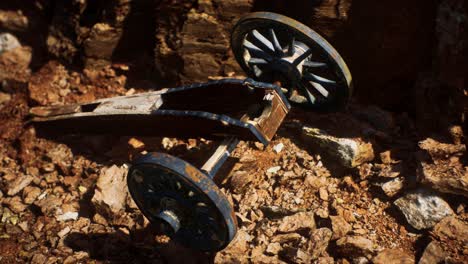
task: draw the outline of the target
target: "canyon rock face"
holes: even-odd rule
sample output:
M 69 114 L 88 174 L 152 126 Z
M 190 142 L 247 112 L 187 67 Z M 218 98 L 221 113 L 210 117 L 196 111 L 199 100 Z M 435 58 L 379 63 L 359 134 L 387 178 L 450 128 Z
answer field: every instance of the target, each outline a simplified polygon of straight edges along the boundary
M 31 21 L 25 21 L 25 13 L 40 4 L 43 13 L 52 15 L 52 19 L 47 28 L 45 42 L 49 54 L 68 62 L 81 62 L 87 67 L 99 67 L 114 62 L 132 62 L 134 67 L 153 73 L 149 78 L 168 83 L 196 81 L 205 81 L 208 76 L 223 75 L 243 75 L 229 50 L 229 39 L 232 26 L 242 15 L 254 11 L 272 11 L 292 17 L 324 35 L 341 54 L 353 73 L 357 96 L 360 100 L 390 107 L 408 107 L 402 99 L 410 96 L 419 73 L 431 70 L 432 42 L 436 29 L 440 40 L 439 55 L 447 51 L 454 39 L 463 38 L 458 32 L 463 25 L 450 18 L 463 11 L 463 7 L 453 1 L 446 1 L 438 8 L 435 1 L 394 1 L 386 0 L 377 2 L 368 0 L 356 2 L 350 0 L 310 1 L 301 0 L 292 2 L 256 0 L 228 1 L 215 0 L 151 1 L 109 0 L 96 2 L 85 0 L 58 2 L 37 0 L 35 4 L 23 5 L 18 14 L 4 13 L 0 18 L 0 27 L 11 29 L 31 27 Z M 452 68 L 461 58 L 455 61 L 455 56 L 451 52 L 448 62 L 439 64 L 445 69 Z M 449 19 L 435 25 L 435 15 L 441 16 L 449 11 Z M 458 47 L 462 54 L 464 47 Z

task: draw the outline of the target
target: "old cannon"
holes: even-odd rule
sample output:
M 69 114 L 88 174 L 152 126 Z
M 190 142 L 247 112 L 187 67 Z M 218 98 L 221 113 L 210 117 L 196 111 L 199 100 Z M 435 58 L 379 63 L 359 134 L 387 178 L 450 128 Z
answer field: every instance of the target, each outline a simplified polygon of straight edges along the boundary
M 247 15 L 239 20 L 232 31 L 231 44 L 235 57 L 249 78 L 244 80 L 234 79 L 224 79 L 217 81 L 126 96 L 98 100 L 90 103 L 48 107 L 31 108 L 32 120 L 37 128 L 50 133 L 105 134 L 138 136 L 143 135 L 188 138 L 199 137 L 223 139 L 218 148 L 202 167 L 198 168 L 179 158 L 163 153 L 150 153 L 134 160 L 127 177 L 130 194 L 143 214 L 154 224 L 159 226 L 163 232 L 187 246 L 205 251 L 216 251 L 226 247 L 236 234 L 237 226 L 233 208 L 227 199 L 212 180 L 214 176 L 240 140 L 255 140 L 267 145 L 274 135 L 293 105 L 317 111 L 339 110 L 345 106 L 352 92 L 350 72 L 338 52 L 324 39 L 308 27 L 290 18 L 275 13 L 260 12 Z

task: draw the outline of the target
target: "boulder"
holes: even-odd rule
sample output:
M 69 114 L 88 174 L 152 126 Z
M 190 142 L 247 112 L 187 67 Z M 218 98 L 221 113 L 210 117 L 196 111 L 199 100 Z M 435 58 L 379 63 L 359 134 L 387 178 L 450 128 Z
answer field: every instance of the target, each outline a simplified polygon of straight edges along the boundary
M 446 257 L 447 257 L 445 252 L 438 242 L 434 241 L 433 241 L 428 244 L 421 257 L 418 263 L 421 264 L 425 264 L 440 263 L 444 261 Z
M 371 144 L 364 141 L 358 138 L 341 138 L 335 137 L 320 129 L 309 127 L 303 127 L 302 133 L 304 140 L 320 147 L 330 156 L 334 158 L 342 164 L 343 166 L 351 168 L 356 167 L 364 163 L 374 159 L 374 152 Z
M 419 189 L 409 193 L 398 199 L 394 203 L 404 215 L 410 225 L 419 230 L 432 228 L 434 226 L 445 217 L 454 213 L 449 204 L 440 197 L 433 193 L 423 189 Z
M 432 164 L 424 162 L 422 162 L 418 171 L 418 179 L 420 182 L 429 186 L 432 188 L 441 192 L 462 195 L 468 198 L 468 170 L 457 166 L 454 166 L 448 162 L 436 164 Z
M 461 155 L 466 152 L 466 146 L 462 144 L 448 144 L 439 142 L 430 138 L 418 143 L 422 151 L 418 156 L 420 161 L 417 172 L 418 172 L 418 180 L 422 183 L 427 185 L 436 190 L 441 192 L 462 195 L 468 198 L 468 171 L 460 160 Z
M 128 170 L 127 166 L 124 165 L 120 167 L 113 165 L 114 166 L 103 168 L 101 171 L 97 181 L 96 188 L 92 201 L 96 209 L 96 212 L 105 216 L 110 216 L 119 214 L 125 211 L 128 192 L 126 182 L 126 178 Z
M 448 216 L 438 223 L 434 228 L 433 232 L 436 238 L 440 240 L 447 241 L 445 240 L 457 241 L 464 246 L 468 245 L 468 225 L 467 220 L 463 221 L 459 219 L 454 216 Z

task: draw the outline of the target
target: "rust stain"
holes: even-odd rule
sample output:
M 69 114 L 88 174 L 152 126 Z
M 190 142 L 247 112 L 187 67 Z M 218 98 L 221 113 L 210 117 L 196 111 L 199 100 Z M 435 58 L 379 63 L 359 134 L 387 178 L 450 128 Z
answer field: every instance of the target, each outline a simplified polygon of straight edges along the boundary
M 201 183 L 202 179 L 199 171 L 195 168 L 191 166 L 186 166 L 185 168 L 185 172 L 195 181 L 199 183 L 200 181 Z

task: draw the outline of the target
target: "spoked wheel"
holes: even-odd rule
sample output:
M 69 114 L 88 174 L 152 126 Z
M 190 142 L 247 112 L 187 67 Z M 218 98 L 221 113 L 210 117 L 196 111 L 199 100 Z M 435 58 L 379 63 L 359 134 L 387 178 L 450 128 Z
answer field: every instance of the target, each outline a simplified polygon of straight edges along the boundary
M 236 59 L 246 73 L 251 77 L 257 80 L 271 83 L 280 81 L 283 88 L 287 88 L 286 93 L 289 100 L 293 103 L 319 110 L 326 111 L 338 110 L 344 108 L 352 92 L 351 81 L 351 75 L 344 61 L 335 49 L 323 38 L 314 31 L 301 23 L 292 19 L 278 14 L 266 12 L 258 12 L 246 16 L 240 19 L 235 26 L 231 38 L 231 45 Z
M 192 165 L 182 160 L 167 154 L 157 153 L 151 153 L 135 161 L 128 174 L 127 180 L 130 193 L 139 208 L 152 224 L 159 225 L 164 233 L 186 246 L 204 251 L 215 251 L 223 249 L 234 237 L 237 227 L 233 210 L 228 201 L 211 179 Z

